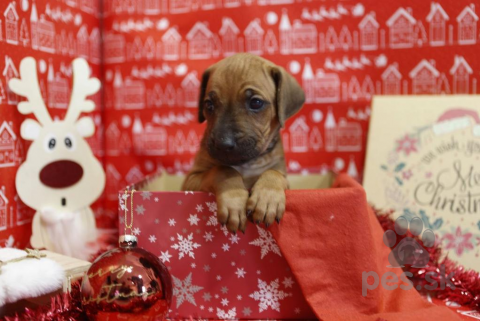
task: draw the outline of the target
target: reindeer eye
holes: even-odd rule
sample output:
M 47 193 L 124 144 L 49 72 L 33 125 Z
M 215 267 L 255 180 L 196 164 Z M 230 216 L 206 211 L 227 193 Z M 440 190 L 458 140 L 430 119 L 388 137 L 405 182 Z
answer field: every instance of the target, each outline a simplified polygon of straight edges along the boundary
M 56 144 L 56 140 L 55 138 L 51 138 L 48 142 L 48 147 L 51 151 L 52 150 L 54 149 Z
M 73 135 L 68 133 L 64 140 L 64 145 L 65 143 L 66 148 L 72 151 L 75 149 L 75 140 Z
M 53 133 L 48 133 L 44 139 L 44 141 L 43 146 L 45 151 L 50 153 L 54 151 L 57 145 L 57 140 Z
M 65 144 L 67 148 L 71 148 L 72 147 L 72 143 L 71 139 L 67 137 L 66 139 L 65 137 Z

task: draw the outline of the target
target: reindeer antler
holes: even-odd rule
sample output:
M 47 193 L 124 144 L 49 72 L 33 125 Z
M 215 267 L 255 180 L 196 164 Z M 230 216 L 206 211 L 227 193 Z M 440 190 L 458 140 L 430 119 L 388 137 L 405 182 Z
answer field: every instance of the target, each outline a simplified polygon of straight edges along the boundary
M 14 93 L 27 98 L 27 101 L 23 101 L 18 104 L 18 109 L 20 113 L 25 114 L 33 113 L 38 121 L 44 126 L 50 124 L 52 120 L 44 103 L 41 93 L 38 81 L 36 63 L 35 59 L 31 57 L 25 57 L 20 64 L 20 79 L 14 78 L 9 81 L 9 87 Z
M 100 81 L 95 77 L 90 78 L 90 69 L 86 60 L 82 58 L 78 58 L 73 61 L 73 86 L 71 98 L 67 113 L 64 121 L 74 123 L 78 118 L 82 112 L 90 112 L 94 110 L 95 106 L 94 102 L 86 99 L 86 97 L 94 94 L 100 89 Z

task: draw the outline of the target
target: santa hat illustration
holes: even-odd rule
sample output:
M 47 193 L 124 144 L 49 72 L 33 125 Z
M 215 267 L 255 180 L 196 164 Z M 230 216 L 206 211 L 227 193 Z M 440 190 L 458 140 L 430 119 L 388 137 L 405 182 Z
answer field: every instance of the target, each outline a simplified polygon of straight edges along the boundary
M 473 110 L 464 109 L 460 108 L 454 108 L 447 111 L 440 116 L 437 121 L 433 126 L 433 132 L 437 135 L 441 135 L 453 132 L 462 129 L 473 126 L 473 132 L 474 136 L 480 136 L 480 118 L 477 112 Z

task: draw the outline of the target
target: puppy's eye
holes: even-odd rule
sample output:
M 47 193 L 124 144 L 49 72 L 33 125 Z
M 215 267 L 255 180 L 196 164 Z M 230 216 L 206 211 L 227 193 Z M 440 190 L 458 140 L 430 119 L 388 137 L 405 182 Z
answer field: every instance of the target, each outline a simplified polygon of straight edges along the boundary
M 256 98 L 254 98 L 250 100 L 250 103 L 249 108 L 252 110 L 256 111 L 260 110 L 264 107 L 265 103 L 263 100 Z
M 212 113 L 214 110 L 214 105 L 212 101 L 208 100 L 207 99 L 204 103 L 204 108 L 208 113 Z

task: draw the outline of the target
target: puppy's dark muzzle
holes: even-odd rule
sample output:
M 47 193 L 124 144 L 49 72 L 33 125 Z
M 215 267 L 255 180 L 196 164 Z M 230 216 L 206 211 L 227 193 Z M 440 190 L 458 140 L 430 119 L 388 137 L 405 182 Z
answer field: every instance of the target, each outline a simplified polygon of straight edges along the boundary
M 258 156 L 258 152 L 256 149 L 256 140 L 251 137 L 249 138 L 244 138 L 236 137 L 233 135 L 224 135 L 212 135 L 208 143 L 208 149 L 210 156 L 225 165 L 230 166 L 240 165 L 245 163 Z
M 216 149 L 222 152 L 233 152 L 237 144 L 234 138 L 229 136 L 225 136 L 227 137 L 220 137 L 219 139 L 215 139 L 214 141 L 215 149 Z

